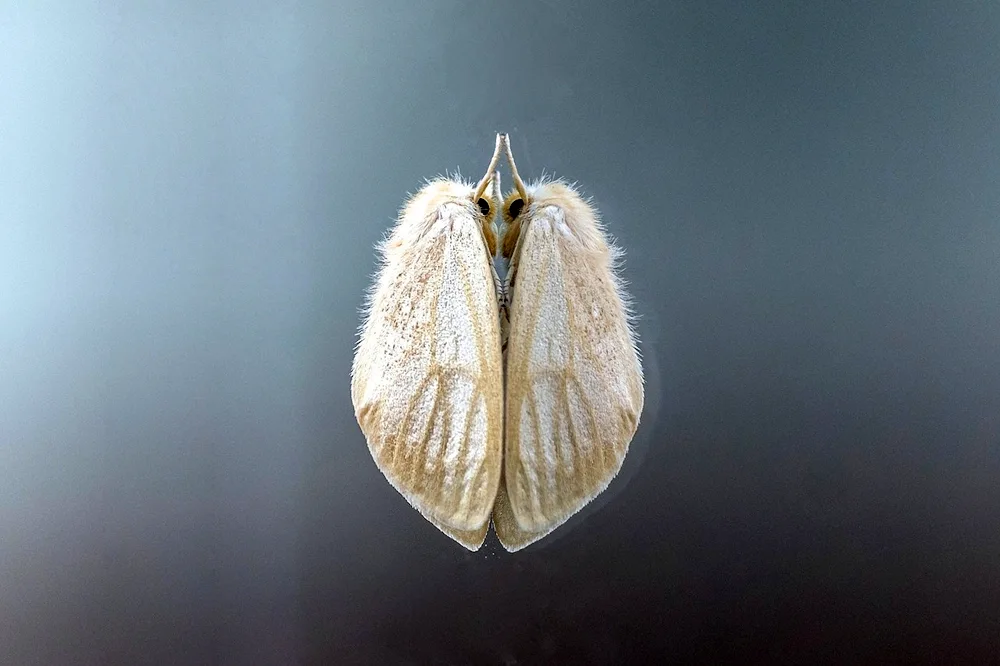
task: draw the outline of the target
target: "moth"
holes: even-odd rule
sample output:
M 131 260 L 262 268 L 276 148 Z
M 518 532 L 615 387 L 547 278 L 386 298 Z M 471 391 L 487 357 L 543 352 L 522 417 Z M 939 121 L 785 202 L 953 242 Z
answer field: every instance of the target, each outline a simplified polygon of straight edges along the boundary
M 352 401 L 373 458 L 389 482 L 430 522 L 470 551 L 480 549 L 491 522 L 501 544 L 512 553 L 549 534 L 604 490 L 620 469 L 644 406 L 643 375 L 627 298 L 617 271 L 621 252 L 607 237 L 596 209 L 570 183 L 545 179 L 526 184 L 520 179 L 506 134 L 499 134 L 486 174 L 476 183 L 442 177 L 429 182 L 403 205 L 397 223 L 379 248 L 382 261 L 369 296 L 352 369 Z M 502 197 L 497 163 L 505 154 L 515 187 Z M 494 257 L 508 267 L 503 281 L 494 267 Z

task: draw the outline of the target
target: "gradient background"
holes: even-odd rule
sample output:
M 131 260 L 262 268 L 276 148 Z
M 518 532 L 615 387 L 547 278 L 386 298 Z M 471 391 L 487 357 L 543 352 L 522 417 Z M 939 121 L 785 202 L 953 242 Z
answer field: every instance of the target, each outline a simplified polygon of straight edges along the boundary
M 684 662 L 981 662 L 1000 654 L 1000 4 L 989 2 L 794 3 L 784 2 L 342 2 L 284 5 L 6 1 L 0 10 L 0 658 L 3 664 L 454 664 L 613 663 L 660 655 Z M 479 553 L 466 553 L 415 513 L 378 473 L 352 415 L 348 376 L 362 296 L 376 264 L 373 249 L 407 193 L 445 169 L 481 176 L 497 130 L 508 131 L 524 177 L 550 173 L 580 182 L 624 247 L 648 377 L 646 411 L 621 475 L 592 507 L 531 549 L 509 556 L 491 536 Z

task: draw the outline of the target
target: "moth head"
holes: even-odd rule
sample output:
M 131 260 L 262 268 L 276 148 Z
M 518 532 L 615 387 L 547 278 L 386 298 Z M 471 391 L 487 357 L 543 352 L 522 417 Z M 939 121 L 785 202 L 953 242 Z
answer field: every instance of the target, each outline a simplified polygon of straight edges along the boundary
M 491 256 L 496 256 L 498 238 L 497 233 L 498 212 L 501 204 L 500 185 L 500 178 L 497 166 L 505 141 L 505 135 L 497 134 L 494 153 L 483 177 L 476 186 L 472 199 L 478 211 L 484 238 Z
M 568 224 L 582 234 L 581 239 L 585 244 L 589 245 L 599 240 L 584 232 L 588 227 L 584 224 L 579 230 L 572 221 L 591 219 L 600 224 L 599 215 L 596 209 L 591 206 L 589 199 L 584 197 L 573 185 L 561 180 L 542 179 L 531 183 L 525 183 L 520 177 L 510 148 L 509 141 L 504 134 L 503 146 L 511 170 L 514 187 L 501 202 L 502 232 L 501 253 L 504 258 L 511 259 L 516 250 L 526 220 L 536 211 L 551 206 L 561 209 Z

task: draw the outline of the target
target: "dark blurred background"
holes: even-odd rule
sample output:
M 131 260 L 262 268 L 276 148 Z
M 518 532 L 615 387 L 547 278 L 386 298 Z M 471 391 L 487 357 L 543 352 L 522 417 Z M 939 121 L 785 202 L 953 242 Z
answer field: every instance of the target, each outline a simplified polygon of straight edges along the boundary
M 122 3 L 6 2 L 0 12 L 0 662 L 7 664 L 483 664 L 691 662 L 790 663 L 997 663 L 1000 652 L 1000 5 L 989 2 L 544 2 Z M 507 555 L 492 535 L 479 553 L 465 552 L 414 512 L 379 474 L 353 417 L 348 377 L 362 298 L 376 264 L 373 250 L 408 192 L 444 170 L 479 178 L 498 130 L 510 132 L 522 176 L 565 176 L 593 196 L 625 254 L 647 374 L 646 410 L 621 475 L 593 506 L 529 550 Z

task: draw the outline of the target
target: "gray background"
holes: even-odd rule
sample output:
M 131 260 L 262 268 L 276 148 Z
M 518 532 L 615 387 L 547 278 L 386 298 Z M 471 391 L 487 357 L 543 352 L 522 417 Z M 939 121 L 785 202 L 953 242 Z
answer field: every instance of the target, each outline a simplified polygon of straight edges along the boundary
M 3 664 L 610 663 L 660 654 L 682 661 L 926 661 L 995 659 L 1000 641 L 1000 6 L 995 3 L 575 2 L 470 3 L 349 1 L 322 4 L 6 2 L 0 10 L 0 658 Z M 378 473 L 352 415 L 348 375 L 362 295 L 376 264 L 372 247 L 390 225 L 406 193 L 445 170 L 480 176 L 497 130 L 509 131 L 523 176 L 566 176 L 592 194 L 626 253 L 648 377 L 646 410 L 621 476 L 593 507 L 532 549 L 508 556 L 492 535 L 480 553 L 466 553 L 417 515 Z

